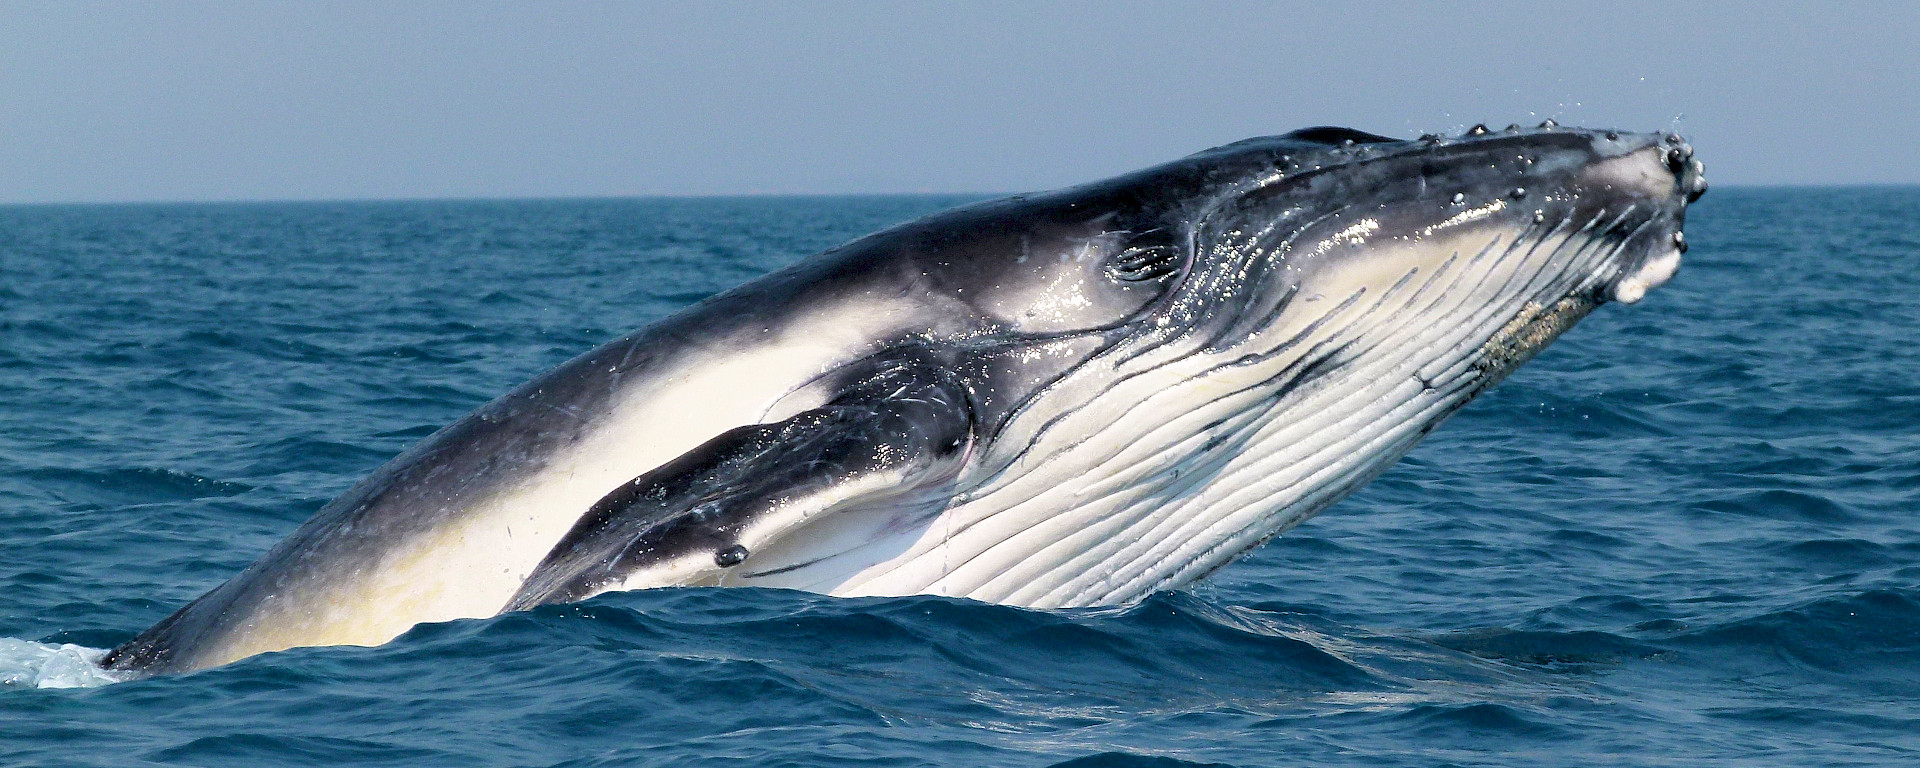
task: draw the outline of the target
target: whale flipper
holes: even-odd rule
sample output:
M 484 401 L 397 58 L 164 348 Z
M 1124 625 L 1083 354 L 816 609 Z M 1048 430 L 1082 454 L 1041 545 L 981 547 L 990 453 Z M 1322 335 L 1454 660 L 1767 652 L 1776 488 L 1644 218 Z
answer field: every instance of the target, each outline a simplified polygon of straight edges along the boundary
M 922 358 L 862 365 L 868 371 L 829 402 L 781 421 L 734 428 L 612 491 L 595 504 L 549 552 L 502 610 L 522 610 L 543 604 L 583 599 L 637 580 L 684 583 L 742 564 L 761 546 L 841 508 L 866 505 L 940 484 L 953 476 L 970 443 L 974 423 L 966 389 L 947 366 Z

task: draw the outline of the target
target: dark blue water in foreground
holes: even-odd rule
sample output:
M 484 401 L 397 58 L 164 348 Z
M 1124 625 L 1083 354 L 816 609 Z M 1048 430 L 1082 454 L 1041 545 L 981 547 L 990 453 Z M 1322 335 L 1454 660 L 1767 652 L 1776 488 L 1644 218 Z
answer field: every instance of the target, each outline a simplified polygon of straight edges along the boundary
M 486 620 L 420 627 L 386 648 L 296 649 L 197 674 L 86 688 L 33 688 L 84 679 L 48 643 L 101 648 L 120 642 L 239 570 L 377 463 L 513 385 L 598 343 L 808 253 L 957 200 L 921 198 L 231 205 L 0 208 L 0 641 L 0 765 L 400 766 L 695 765 L 740 758 L 764 766 L 1599 765 L 1920 765 L 1920 189 L 1715 190 L 1691 214 L 1692 251 L 1678 280 L 1635 307 L 1606 307 L 1359 494 L 1191 590 L 1125 609 L 1042 612 L 934 598 L 844 600 L 760 590 L 655 590 Z

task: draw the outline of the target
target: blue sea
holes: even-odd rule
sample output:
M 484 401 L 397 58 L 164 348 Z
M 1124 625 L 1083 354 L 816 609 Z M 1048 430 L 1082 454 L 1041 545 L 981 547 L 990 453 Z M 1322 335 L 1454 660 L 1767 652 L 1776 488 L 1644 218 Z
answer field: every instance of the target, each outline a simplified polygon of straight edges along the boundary
M 1911 766 L 1920 764 L 1920 188 L 1716 189 L 1688 214 L 1692 249 L 1678 278 L 1636 306 L 1607 306 L 1447 424 L 1376 483 L 1195 587 L 1124 608 L 1040 612 L 943 598 L 841 599 L 773 590 L 670 589 L 628 593 L 489 619 L 420 626 L 387 647 L 293 649 L 190 675 L 110 683 L 85 663 L 237 572 L 336 494 L 395 453 L 518 383 L 599 343 L 803 256 L 964 198 L 898 197 L 0 207 L 0 766 L 692 766 L 737 761 L 758 766 Z

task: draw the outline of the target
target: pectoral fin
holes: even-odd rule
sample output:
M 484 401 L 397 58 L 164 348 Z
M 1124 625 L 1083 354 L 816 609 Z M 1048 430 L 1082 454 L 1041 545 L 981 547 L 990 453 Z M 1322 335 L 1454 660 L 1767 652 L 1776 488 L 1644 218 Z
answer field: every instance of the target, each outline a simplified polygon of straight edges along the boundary
M 611 589 L 695 583 L 722 570 L 740 567 L 761 546 L 847 504 L 909 492 L 951 477 L 970 444 L 973 421 L 965 390 L 943 366 L 920 360 L 875 365 L 826 404 L 783 421 L 735 428 L 607 494 L 586 513 L 536 567 L 504 609 L 521 610 L 543 604 L 579 600 Z

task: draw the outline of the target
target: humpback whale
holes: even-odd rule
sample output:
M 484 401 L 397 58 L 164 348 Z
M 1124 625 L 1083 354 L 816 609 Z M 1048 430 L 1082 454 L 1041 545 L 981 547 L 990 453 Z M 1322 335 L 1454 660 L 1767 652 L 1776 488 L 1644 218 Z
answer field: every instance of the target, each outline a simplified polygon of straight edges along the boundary
M 1240 141 L 1104 181 L 972 204 L 892 227 L 798 262 L 595 349 L 519 387 L 406 450 L 324 507 L 250 567 L 106 655 L 103 666 L 140 673 L 191 671 L 294 646 L 385 643 L 418 623 L 487 616 L 619 590 L 679 585 L 780 587 L 847 596 L 937 594 L 1041 608 L 1123 604 L 1192 582 L 1329 506 L 1381 472 L 1445 419 L 1604 302 L 1634 302 L 1672 276 L 1685 249 L 1684 212 L 1706 189 L 1702 166 L 1681 137 L 1546 125 L 1401 140 L 1330 126 Z

